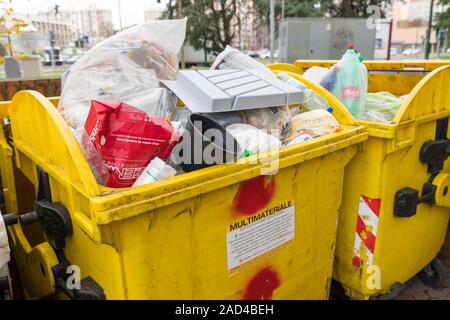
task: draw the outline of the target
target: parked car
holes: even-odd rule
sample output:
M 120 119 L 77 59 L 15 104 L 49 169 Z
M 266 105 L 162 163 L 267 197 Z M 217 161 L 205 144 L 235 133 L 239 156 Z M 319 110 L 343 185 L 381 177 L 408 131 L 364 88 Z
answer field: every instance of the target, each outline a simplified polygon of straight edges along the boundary
M 398 48 L 392 47 L 390 49 L 390 55 L 394 56 L 397 55 L 398 55 L 399 51 L 396 49 Z
M 254 51 L 248 51 L 246 54 L 252 58 L 260 58 L 260 54 L 259 56 L 258 52 Z
M 259 56 L 260 54 L 260 58 L 267 60 L 269 60 L 271 56 L 271 54 L 270 50 L 263 50 L 265 51 L 260 51 Z M 274 50 L 274 59 L 278 59 L 278 52 L 279 52 L 278 50 Z
M 47 48 L 42 54 L 43 59 L 42 60 L 43 65 L 46 66 L 51 66 L 52 64 L 52 59 L 51 61 L 52 56 L 52 54 L 51 56 L 52 50 L 49 48 Z M 59 48 L 54 48 L 53 51 L 53 57 L 55 64 L 55 65 L 59 66 L 63 64 L 63 59 L 61 59 L 61 52 Z
M 410 47 L 412 48 L 408 48 L 404 50 L 403 50 L 402 54 L 405 55 L 415 55 L 422 52 L 422 49 L 420 48 L 414 48 Z

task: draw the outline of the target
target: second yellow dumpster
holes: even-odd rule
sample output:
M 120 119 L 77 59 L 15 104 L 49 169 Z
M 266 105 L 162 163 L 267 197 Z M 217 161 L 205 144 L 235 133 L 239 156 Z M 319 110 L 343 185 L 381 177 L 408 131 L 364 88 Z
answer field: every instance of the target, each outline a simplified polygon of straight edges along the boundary
M 345 288 L 349 295 L 363 299 L 388 293 L 398 284 L 403 284 L 425 268 L 422 274 L 425 281 L 431 285 L 438 286 L 444 276 L 434 260 L 443 242 L 450 210 L 450 163 L 447 159 L 449 155 L 448 124 L 450 113 L 450 88 L 448 84 L 450 69 L 449 62 L 366 62 L 369 73 L 369 92 L 388 91 L 398 95 L 409 94 L 392 123 L 382 123 L 363 121 L 357 121 L 368 128 L 369 138 L 363 145 L 363 151 L 357 154 L 347 167 L 345 173 L 342 204 L 340 212 L 334 276 Z M 273 70 L 290 72 L 301 81 L 306 81 L 297 75 L 313 65 L 329 67 L 333 62 L 323 61 L 297 61 L 295 65 L 271 65 Z

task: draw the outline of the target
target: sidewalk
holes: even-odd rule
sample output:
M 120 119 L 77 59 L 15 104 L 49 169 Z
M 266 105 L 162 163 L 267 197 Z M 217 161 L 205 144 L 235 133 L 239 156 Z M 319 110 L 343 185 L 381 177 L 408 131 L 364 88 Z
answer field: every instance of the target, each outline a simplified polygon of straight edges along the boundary
M 425 285 L 423 283 L 419 277 L 417 276 L 407 282 L 405 287 L 401 291 L 397 297 L 393 298 L 393 300 L 450 300 L 450 268 L 444 266 L 446 269 L 447 278 L 447 282 L 444 288 L 440 290 L 436 290 Z

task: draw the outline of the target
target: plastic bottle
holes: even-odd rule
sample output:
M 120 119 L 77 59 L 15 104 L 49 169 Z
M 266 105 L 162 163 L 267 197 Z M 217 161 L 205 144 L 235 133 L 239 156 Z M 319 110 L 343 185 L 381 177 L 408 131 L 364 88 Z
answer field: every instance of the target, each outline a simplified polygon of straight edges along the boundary
M 352 45 L 349 45 L 346 52 L 338 63 L 337 74 L 337 82 L 334 88 L 333 93 L 346 107 L 351 112 L 354 117 L 359 118 L 361 115 L 364 108 L 362 104 L 361 97 L 364 89 L 362 86 L 362 75 L 360 63 L 357 55 Z
M 176 175 L 176 170 L 171 167 L 172 166 L 167 165 L 164 161 L 157 157 L 156 156 L 149 164 L 136 181 L 134 182 L 133 187 L 136 186 L 147 184 L 167 179 L 171 177 Z
M 301 103 L 311 110 L 320 109 L 324 109 L 326 110 L 330 108 L 326 101 L 315 93 L 315 92 L 307 87 L 307 86 L 296 79 L 284 73 L 279 73 L 277 76 L 279 79 L 303 91 L 303 99 Z

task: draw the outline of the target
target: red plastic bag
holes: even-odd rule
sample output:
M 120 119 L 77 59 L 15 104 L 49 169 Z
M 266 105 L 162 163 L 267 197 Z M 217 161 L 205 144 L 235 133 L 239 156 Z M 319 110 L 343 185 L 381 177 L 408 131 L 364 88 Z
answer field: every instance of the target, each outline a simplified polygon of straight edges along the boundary
M 157 157 L 164 160 L 168 158 L 174 146 L 180 141 L 180 137 L 176 134 L 168 122 L 163 117 L 151 116 L 141 110 L 124 103 L 103 102 L 92 100 L 88 117 L 85 124 L 85 130 L 110 171 L 109 179 L 105 186 L 116 188 L 130 187 L 141 174 L 151 160 Z

